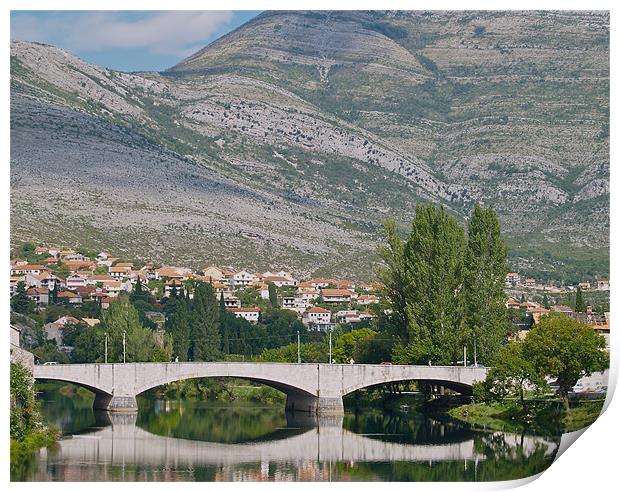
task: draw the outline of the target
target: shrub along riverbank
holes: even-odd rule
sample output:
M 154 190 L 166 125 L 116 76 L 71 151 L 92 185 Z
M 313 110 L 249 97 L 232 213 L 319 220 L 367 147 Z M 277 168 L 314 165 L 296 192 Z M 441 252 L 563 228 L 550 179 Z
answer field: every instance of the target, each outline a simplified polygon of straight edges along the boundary
M 34 453 L 38 449 L 52 445 L 58 436 L 58 432 L 52 428 L 44 425 L 39 406 L 35 398 L 33 387 L 33 379 L 31 373 L 21 365 L 12 363 L 10 369 L 10 394 L 11 402 L 10 425 L 10 457 L 11 477 L 25 476 L 23 471 L 34 464 Z

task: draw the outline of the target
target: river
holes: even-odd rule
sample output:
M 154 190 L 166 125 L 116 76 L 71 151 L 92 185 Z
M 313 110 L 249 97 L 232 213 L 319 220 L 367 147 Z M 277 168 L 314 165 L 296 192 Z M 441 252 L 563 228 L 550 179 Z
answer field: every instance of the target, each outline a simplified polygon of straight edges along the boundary
M 13 480 L 44 481 L 412 481 L 485 481 L 523 478 L 541 472 L 553 462 L 561 436 L 540 436 L 474 429 L 455 420 L 432 417 L 414 410 L 398 411 L 367 409 L 346 413 L 344 417 L 317 418 L 306 414 L 287 414 L 281 406 L 267 406 L 256 403 L 223 404 L 203 401 L 183 401 L 140 398 L 138 415 L 114 414 L 92 411 L 91 401 L 76 394 L 66 396 L 55 390 L 42 393 L 40 398 L 45 419 L 62 430 L 63 438 L 52 448 L 39 450 L 31 460 L 11 469 Z

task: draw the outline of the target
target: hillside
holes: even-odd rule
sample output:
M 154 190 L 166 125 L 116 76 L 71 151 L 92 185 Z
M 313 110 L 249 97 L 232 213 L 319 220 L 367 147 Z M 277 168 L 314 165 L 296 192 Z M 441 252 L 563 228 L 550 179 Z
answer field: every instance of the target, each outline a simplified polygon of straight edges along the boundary
M 442 203 L 464 221 L 475 200 L 497 207 L 512 251 L 512 264 L 523 271 L 558 278 L 608 272 L 609 194 L 609 14 L 579 12 L 278 12 L 263 14 L 162 73 L 122 73 L 90 65 L 55 47 L 14 41 L 11 46 L 11 112 L 12 244 L 28 239 L 112 249 L 118 253 L 198 266 L 213 262 L 251 268 L 284 267 L 300 273 L 371 275 L 383 219 L 394 216 L 404 228 L 420 199 Z

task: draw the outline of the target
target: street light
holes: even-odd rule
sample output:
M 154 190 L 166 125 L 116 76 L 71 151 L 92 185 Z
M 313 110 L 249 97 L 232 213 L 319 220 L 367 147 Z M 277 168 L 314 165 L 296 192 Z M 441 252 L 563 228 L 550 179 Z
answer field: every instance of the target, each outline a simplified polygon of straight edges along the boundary
M 123 331 L 123 363 L 127 362 L 126 361 L 126 333 L 127 332 Z
M 107 365 L 108 359 L 108 334 L 109 333 L 105 332 L 105 342 L 104 357 L 104 361 Z
M 297 331 L 297 363 L 301 363 L 300 348 L 300 333 L 298 329 Z
M 329 364 L 332 364 L 332 333 L 333 329 L 330 329 L 329 334 Z
M 476 335 L 475 330 L 473 335 L 474 341 L 474 367 L 477 367 L 477 354 L 476 339 Z

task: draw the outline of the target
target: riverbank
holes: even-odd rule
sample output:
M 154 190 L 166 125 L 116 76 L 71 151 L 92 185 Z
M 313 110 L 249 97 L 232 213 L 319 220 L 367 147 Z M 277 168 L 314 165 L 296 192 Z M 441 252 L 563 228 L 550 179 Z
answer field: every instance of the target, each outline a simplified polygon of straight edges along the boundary
M 35 452 L 41 448 L 52 446 L 59 436 L 58 432 L 55 428 L 45 425 L 40 410 L 39 404 L 35 398 L 32 375 L 28 369 L 20 364 L 11 363 L 10 372 L 10 395 L 11 399 L 10 420 L 10 468 L 12 477 L 21 477 L 35 462 Z
M 560 401 L 555 399 L 528 402 L 525 410 L 516 402 L 497 403 L 493 404 L 473 403 L 448 409 L 446 413 L 451 417 L 470 425 L 487 429 L 521 431 L 526 429 L 532 431 L 553 431 L 572 432 L 591 425 L 599 416 L 603 407 L 604 399 L 594 400 L 573 400 L 568 411 L 564 410 Z

